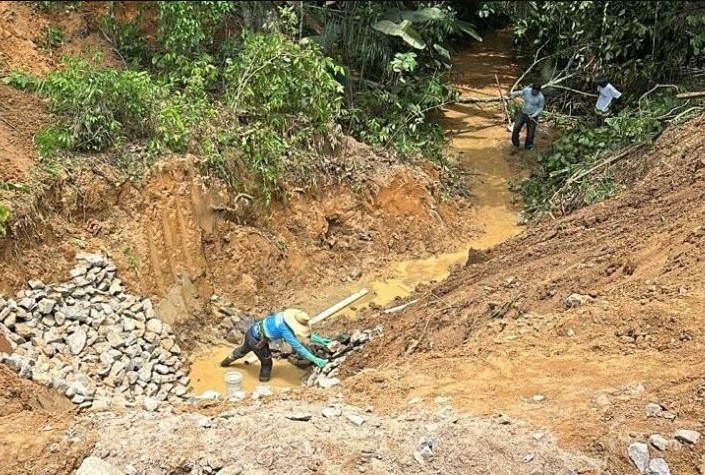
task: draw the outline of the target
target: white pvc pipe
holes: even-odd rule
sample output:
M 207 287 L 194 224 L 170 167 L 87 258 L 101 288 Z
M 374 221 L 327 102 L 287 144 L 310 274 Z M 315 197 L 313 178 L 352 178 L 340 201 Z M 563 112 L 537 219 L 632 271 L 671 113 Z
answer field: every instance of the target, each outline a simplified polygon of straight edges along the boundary
M 398 312 L 415 303 L 418 302 L 418 299 L 411 301 L 384 311 L 385 314 L 392 314 Z
M 368 289 L 361 289 L 361 290 L 353 294 L 315 316 L 309 322 L 310 326 L 311 325 L 315 324 L 325 319 L 334 314 L 358 300 L 368 293 Z

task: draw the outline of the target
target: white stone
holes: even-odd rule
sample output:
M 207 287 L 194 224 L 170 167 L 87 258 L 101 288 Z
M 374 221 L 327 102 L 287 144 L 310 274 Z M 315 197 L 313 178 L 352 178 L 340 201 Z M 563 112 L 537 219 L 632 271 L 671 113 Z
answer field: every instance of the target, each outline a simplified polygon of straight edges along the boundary
M 355 425 L 359 426 L 363 425 L 366 421 L 367 420 L 363 417 L 355 414 L 347 414 L 346 417 L 349 421 Z
M 125 318 L 123 321 L 123 330 L 126 332 L 130 332 L 135 331 L 137 327 L 136 320 L 129 318 Z
M 165 375 L 169 373 L 170 371 L 168 367 L 164 365 L 159 364 L 154 367 L 154 370 L 158 373 L 162 375 Z
M 628 454 L 630 458 L 641 474 L 645 474 L 649 466 L 649 459 L 650 459 L 647 444 L 636 442 L 631 444 L 628 448 Z
M 334 406 L 327 406 L 329 407 L 325 407 L 322 411 L 322 415 L 326 418 L 340 417 L 342 414 L 342 410 L 340 407 Z
M 204 428 L 208 428 L 212 427 L 211 419 L 209 417 L 205 416 L 200 416 L 197 420 L 196 422 L 198 426 L 199 427 Z
M 153 365 L 154 364 L 148 363 L 138 370 L 138 379 L 146 383 L 150 382 L 150 381 L 152 377 Z
M 37 304 L 36 300 L 34 298 L 26 297 L 21 300 L 18 304 L 18 306 L 26 310 L 31 312 L 36 306 Z
M 216 391 L 210 390 L 209 390 L 196 397 L 196 399 L 205 400 L 217 400 L 222 399 L 222 395 Z
M 686 443 L 691 444 L 697 444 L 701 436 L 699 432 L 688 430 L 681 429 L 676 432 L 674 436 L 676 440 Z
M 330 378 L 322 377 L 318 379 L 317 383 L 321 388 L 325 389 L 329 389 L 333 387 L 341 384 L 341 383 L 340 379 L 336 378 Z
M 84 460 L 79 468 L 75 473 L 75 475 L 123 475 L 122 471 L 111 465 L 96 457 L 89 457 Z
M 668 440 L 660 435 L 654 434 L 649 437 L 649 441 L 652 446 L 661 451 L 665 451 L 668 445 Z
M 57 303 L 54 299 L 43 299 L 39 302 L 37 310 L 43 315 L 48 315 L 52 313 Z
M 649 469 L 649 475 L 672 475 L 669 467 L 665 460 L 660 458 L 650 460 Z
M 145 397 L 143 402 L 144 406 L 147 411 L 153 412 L 157 411 L 160 405 L 160 402 L 155 400 L 155 399 L 147 397 L 146 399 Z
M 162 321 L 158 319 L 153 318 L 149 320 L 148 319 L 146 327 L 147 327 L 148 332 L 149 331 L 157 335 L 161 335 L 163 328 L 163 323 Z
M 71 352 L 74 356 L 79 355 L 83 350 L 86 344 L 87 336 L 84 331 L 79 329 L 79 330 L 68 336 L 66 340 Z
M 270 386 L 262 385 L 258 385 L 252 395 L 252 399 L 257 400 L 261 398 L 262 397 L 270 396 L 273 394 L 273 390 Z
M 122 347 L 125 343 L 125 341 L 123 337 L 122 336 L 115 332 L 111 332 L 107 334 L 107 339 L 110 344 L 113 348 L 118 348 Z

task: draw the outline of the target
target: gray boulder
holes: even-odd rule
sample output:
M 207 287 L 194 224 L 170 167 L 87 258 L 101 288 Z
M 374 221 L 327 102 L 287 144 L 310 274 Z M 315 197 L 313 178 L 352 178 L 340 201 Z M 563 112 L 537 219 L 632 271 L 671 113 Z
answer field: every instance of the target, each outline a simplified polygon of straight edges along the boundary
M 681 429 L 676 432 L 674 436 L 676 440 L 689 444 L 696 444 L 699 442 L 701 435 L 699 432 L 690 430 Z

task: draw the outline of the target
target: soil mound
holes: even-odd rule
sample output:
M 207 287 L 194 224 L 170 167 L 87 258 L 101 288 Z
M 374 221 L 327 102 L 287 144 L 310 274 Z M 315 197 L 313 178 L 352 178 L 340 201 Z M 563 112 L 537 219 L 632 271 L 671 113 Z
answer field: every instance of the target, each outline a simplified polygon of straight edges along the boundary
M 705 294 L 702 289 L 705 253 L 705 159 L 705 140 L 698 121 L 666 131 L 646 158 L 657 164 L 633 189 L 616 198 L 582 210 L 570 216 L 541 224 L 482 254 L 472 253 L 464 267 L 455 270 L 447 281 L 422 293 L 419 302 L 396 314 L 373 316 L 384 325 L 384 337 L 374 341 L 346 367 L 348 376 L 366 368 L 346 383 L 361 400 L 387 401 L 390 393 L 405 397 L 424 395 L 452 395 L 459 406 L 483 414 L 500 411 L 558 431 L 562 446 L 581 448 L 606 457 L 614 473 L 630 473 L 626 451 L 629 441 L 647 441 L 651 435 L 662 433 L 671 437 L 675 429 L 701 429 L 705 414 L 702 405 L 705 383 L 701 356 L 705 350 Z M 676 473 L 697 473 L 704 447 L 697 447 L 665 456 Z M 654 403 L 662 405 L 674 418 L 650 417 L 645 408 Z

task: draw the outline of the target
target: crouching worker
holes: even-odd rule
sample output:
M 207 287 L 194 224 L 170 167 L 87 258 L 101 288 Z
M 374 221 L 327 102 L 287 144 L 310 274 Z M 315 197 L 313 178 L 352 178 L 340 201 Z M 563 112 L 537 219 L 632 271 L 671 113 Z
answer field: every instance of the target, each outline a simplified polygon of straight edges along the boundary
M 220 366 L 227 367 L 235 361 L 245 356 L 251 352 L 255 353 L 261 364 L 259 379 L 262 382 L 270 381 L 273 363 L 269 342 L 283 339 L 300 355 L 319 367 L 327 365 L 327 360 L 317 357 L 301 343 L 300 339 L 309 339 L 315 343 L 324 343 L 328 340 L 312 333 L 309 324 L 310 317 L 307 313 L 296 309 L 287 309 L 282 312 L 272 314 L 261 320 L 255 322 L 248 330 L 245 335 L 245 340 L 241 347 L 237 348 L 227 357 L 221 361 Z

